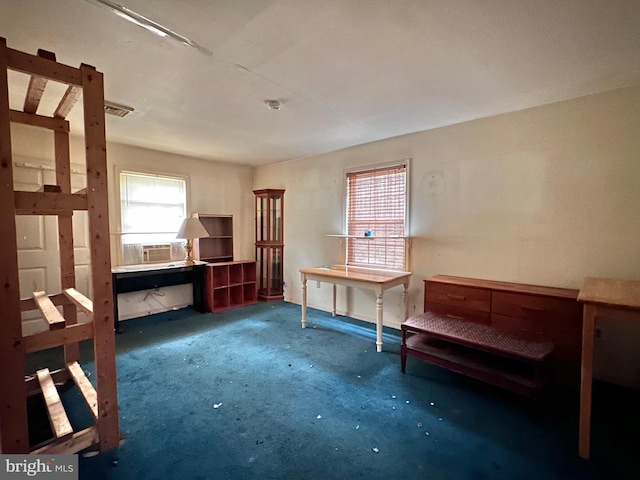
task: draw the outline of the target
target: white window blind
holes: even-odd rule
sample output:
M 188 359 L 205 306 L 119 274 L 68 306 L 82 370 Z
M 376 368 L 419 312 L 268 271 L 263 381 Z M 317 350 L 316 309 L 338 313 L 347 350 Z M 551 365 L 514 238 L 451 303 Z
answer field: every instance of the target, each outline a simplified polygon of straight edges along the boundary
M 186 178 L 122 171 L 120 175 L 121 219 L 122 243 L 127 244 L 133 243 L 146 245 L 159 244 L 167 244 L 175 241 L 175 236 L 186 214 Z
M 406 163 L 393 166 L 347 173 L 347 264 L 351 265 L 396 270 L 405 270 L 405 259 L 406 183 Z

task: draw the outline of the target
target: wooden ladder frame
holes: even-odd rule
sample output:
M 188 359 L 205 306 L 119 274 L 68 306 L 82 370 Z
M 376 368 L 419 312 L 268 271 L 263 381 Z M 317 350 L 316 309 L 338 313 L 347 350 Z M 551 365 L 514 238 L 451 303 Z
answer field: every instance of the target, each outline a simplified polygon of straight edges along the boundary
M 0 265 L 0 369 L 0 441 L 2 453 L 71 454 L 93 446 L 105 451 L 117 447 L 119 443 L 113 304 L 108 216 L 108 202 L 103 77 L 94 67 L 83 64 L 77 69 L 57 62 L 53 53 L 42 50 L 33 55 L 8 48 L 4 38 L 0 38 Z M 32 298 L 20 299 L 15 215 L 56 215 L 58 222 L 62 293 L 48 295 L 44 292 L 34 292 Z M 46 186 L 39 192 L 14 191 L 10 122 L 53 130 L 57 186 Z M 81 95 L 83 104 L 86 157 L 87 188 L 72 194 L 69 144 L 69 122 L 65 119 Z M 74 210 L 86 210 L 88 214 L 92 287 L 92 301 L 76 290 L 72 216 Z M 94 425 L 78 432 L 72 430 L 55 385 L 70 379 L 74 381 L 93 415 Z M 28 437 L 27 396 L 41 393 L 44 397 L 54 437 L 43 444 L 30 447 Z M 66 368 L 54 372 L 44 369 L 25 379 L 26 354 L 63 345 Z M 8 69 L 30 75 L 30 81 L 22 111 L 9 109 Z M 48 80 L 62 83 L 69 86 L 52 117 L 36 114 Z M 93 337 L 96 388 L 89 382 L 79 364 L 79 342 Z M 50 330 L 22 337 L 21 311 L 40 310 Z M 89 323 L 77 323 L 77 308 L 87 313 Z M 62 306 L 62 315 L 56 306 Z

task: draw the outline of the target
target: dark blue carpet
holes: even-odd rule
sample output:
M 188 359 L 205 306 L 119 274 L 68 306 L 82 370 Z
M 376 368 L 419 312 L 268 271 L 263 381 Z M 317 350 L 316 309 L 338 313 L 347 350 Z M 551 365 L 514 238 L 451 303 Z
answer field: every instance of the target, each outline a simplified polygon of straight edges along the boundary
M 638 463 L 638 392 L 596 386 L 594 398 L 594 431 L 590 463 L 577 457 L 577 391 L 546 396 L 539 418 L 532 422 L 526 403 L 517 396 L 409 358 L 406 375 L 400 372 L 399 332 L 385 329 L 383 353 L 375 353 L 375 328 L 371 324 L 310 309 L 308 329 L 300 328 L 300 306 L 286 303 L 263 303 L 215 314 L 199 314 L 187 309 L 123 322 L 125 333 L 117 336 L 117 365 L 122 445 L 115 451 L 80 459 L 80 479 L 492 479 L 551 479 L 640 478 Z M 82 357 L 91 358 L 90 344 L 84 344 Z M 70 391 L 64 402 L 81 404 Z M 51 360 L 36 356 L 32 362 Z M 83 363 L 83 367 L 91 372 L 92 364 Z M 80 412 L 74 422 L 83 423 Z

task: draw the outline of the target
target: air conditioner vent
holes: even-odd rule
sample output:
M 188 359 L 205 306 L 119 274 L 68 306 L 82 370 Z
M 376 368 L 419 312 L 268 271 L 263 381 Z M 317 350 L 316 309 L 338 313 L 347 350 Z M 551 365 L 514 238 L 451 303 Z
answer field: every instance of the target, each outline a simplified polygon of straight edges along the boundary
M 133 108 L 105 101 L 104 109 L 106 114 L 108 114 L 120 117 L 124 117 L 135 110 Z

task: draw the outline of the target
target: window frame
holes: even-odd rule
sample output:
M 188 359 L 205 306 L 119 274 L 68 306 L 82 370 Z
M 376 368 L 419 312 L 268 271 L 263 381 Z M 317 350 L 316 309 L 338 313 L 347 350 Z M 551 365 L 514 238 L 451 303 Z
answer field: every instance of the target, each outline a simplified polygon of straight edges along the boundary
M 345 238 L 344 253 L 345 257 L 344 261 L 345 265 L 352 265 L 356 267 L 372 268 L 382 270 L 397 271 L 397 268 L 371 264 L 367 266 L 357 263 L 349 263 L 348 254 L 349 240 L 353 238 L 360 238 L 349 235 L 349 227 L 348 223 L 349 217 L 348 211 L 349 201 L 349 174 L 374 170 L 391 169 L 405 164 L 405 181 L 404 204 L 404 233 L 403 237 L 404 243 L 404 258 L 402 271 L 409 271 L 410 253 L 409 249 L 410 243 L 410 210 L 409 206 L 411 177 L 411 158 L 405 158 L 403 159 L 375 164 L 357 166 L 344 169 L 343 177 L 344 181 L 343 190 L 344 194 L 343 201 L 343 237 Z

